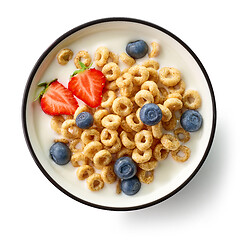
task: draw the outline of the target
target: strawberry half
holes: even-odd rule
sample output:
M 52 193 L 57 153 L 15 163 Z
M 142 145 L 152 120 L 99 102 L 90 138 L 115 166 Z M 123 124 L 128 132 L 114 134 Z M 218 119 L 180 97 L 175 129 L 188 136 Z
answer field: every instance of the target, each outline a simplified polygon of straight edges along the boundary
M 101 104 L 102 98 L 102 92 L 106 81 L 105 77 L 101 71 L 95 69 L 95 68 L 90 69 L 89 70 L 90 66 L 86 67 L 83 63 L 79 62 L 82 68 L 81 69 L 74 72 L 69 82 L 68 87 L 76 97 L 80 99 L 89 106 L 93 108 L 97 107 Z
M 41 83 L 37 86 L 42 87 L 44 87 L 37 99 L 40 98 L 40 102 L 42 110 L 47 114 L 52 115 L 73 115 L 78 107 L 78 103 L 77 101 L 70 90 L 65 87 L 55 79 L 49 83 Z

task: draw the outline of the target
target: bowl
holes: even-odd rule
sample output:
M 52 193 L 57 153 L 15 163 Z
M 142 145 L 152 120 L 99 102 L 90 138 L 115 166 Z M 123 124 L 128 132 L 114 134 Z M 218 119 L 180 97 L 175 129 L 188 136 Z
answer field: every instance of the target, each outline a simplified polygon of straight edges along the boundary
M 215 132 L 216 120 L 216 107 L 214 94 L 209 77 L 201 62 L 192 50 L 179 38 L 165 29 L 152 23 L 141 20 L 129 18 L 106 18 L 89 22 L 81 25 L 65 33 L 50 45 L 37 61 L 27 81 L 26 87 L 24 92 L 22 106 L 22 118 L 23 130 L 28 148 L 35 162 L 46 178 L 60 190 L 68 196 L 84 204 L 101 209 L 121 211 L 135 210 L 148 207 L 161 202 L 169 198 L 182 189 L 194 177 L 201 167 L 205 160 L 211 147 Z M 42 81 L 48 81 L 58 78 L 66 87 L 70 74 L 76 69 L 72 61 L 64 67 L 58 64 L 56 60 L 57 53 L 62 49 L 67 47 L 73 50 L 74 54 L 81 50 L 85 49 L 93 56 L 96 49 L 100 46 L 105 45 L 112 51 L 120 53 L 125 51 L 125 47 L 128 42 L 137 40 L 138 39 L 143 39 L 149 44 L 153 41 L 158 41 L 161 45 L 161 53 L 158 58 L 161 66 L 170 66 L 175 67 L 180 70 L 187 89 L 191 88 L 199 91 L 202 99 L 202 104 L 199 111 L 203 117 L 203 124 L 201 129 L 195 133 L 191 133 L 191 140 L 186 144 L 191 150 L 191 155 L 188 161 L 181 163 L 174 161 L 170 156 L 165 160 L 159 163 L 155 173 L 154 181 L 150 184 L 142 184 L 141 190 L 135 195 L 129 196 L 115 193 L 115 184 L 111 184 L 98 192 L 92 192 L 87 189 L 84 181 L 79 181 L 75 174 L 75 168 L 69 163 L 64 166 L 56 165 L 51 159 L 49 155 L 49 149 L 53 141 L 56 136 L 50 126 L 50 122 L 51 116 L 44 114 L 41 109 L 38 101 L 34 101 L 37 93 L 37 84 Z

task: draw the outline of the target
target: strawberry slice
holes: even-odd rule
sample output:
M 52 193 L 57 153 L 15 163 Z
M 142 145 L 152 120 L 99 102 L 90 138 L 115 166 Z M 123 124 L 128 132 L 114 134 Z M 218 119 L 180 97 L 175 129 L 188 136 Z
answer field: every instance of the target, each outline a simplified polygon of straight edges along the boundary
M 76 97 L 80 99 L 89 106 L 93 108 L 97 107 L 101 104 L 102 98 L 102 92 L 106 81 L 105 77 L 101 71 L 95 69 L 95 68 L 90 69 L 89 70 L 90 66 L 86 67 L 83 63 L 79 62 L 82 68 L 74 72 L 69 82 L 68 87 Z
M 77 101 L 70 90 L 66 88 L 60 83 L 56 79 L 48 83 L 41 83 L 37 86 L 42 87 L 44 87 L 37 99 L 41 98 L 40 102 L 42 110 L 47 114 L 52 115 L 73 115 L 78 107 L 78 103 Z

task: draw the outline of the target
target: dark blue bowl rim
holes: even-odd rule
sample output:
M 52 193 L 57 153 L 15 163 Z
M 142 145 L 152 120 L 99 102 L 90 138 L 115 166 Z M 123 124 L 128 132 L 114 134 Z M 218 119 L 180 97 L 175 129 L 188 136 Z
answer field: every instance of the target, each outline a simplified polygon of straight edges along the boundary
M 87 205 L 93 207 L 106 210 L 119 211 L 128 211 L 137 210 L 149 207 L 159 203 L 169 198 L 178 192 L 188 184 L 193 178 L 197 173 L 204 163 L 211 148 L 212 144 L 215 134 L 217 114 L 215 97 L 211 82 L 207 73 L 203 65 L 199 59 L 193 51 L 179 38 L 175 35 L 164 28 L 150 22 L 138 19 L 121 17 L 113 17 L 111 18 L 105 18 L 99 19 L 82 24 L 72 29 L 61 36 L 52 43 L 44 52 L 40 57 L 34 66 L 27 81 L 24 92 L 22 102 L 22 123 L 23 131 L 28 148 L 35 162 L 39 168 L 49 181 L 57 188 L 68 196 L 75 200 L 79 202 Z M 212 127 L 210 136 L 207 147 L 201 160 L 199 164 L 189 178 L 185 181 L 178 187 L 170 193 L 165 196 L 154 201 L 136 206 L 130 207 L 112 207 L 95 204 L 84 200 L 77 197 L 69 192 L 58 184 L 46 171 L 39 161 L 34 151 L 28 134 L 26 118 L 26 108 L 28 95 L 31 84 L 36 73 L 39 67 L 46 57 L 54 47 L 66 38 L 74 33 L 87 27 L 106 22 L 129 22 L 141 24 L 151 27 L 160 31 L 168 35 L 174 39 L 182 45 L 192 56 L 199 66 L 207 82 L 211 96 L 213 111 Z

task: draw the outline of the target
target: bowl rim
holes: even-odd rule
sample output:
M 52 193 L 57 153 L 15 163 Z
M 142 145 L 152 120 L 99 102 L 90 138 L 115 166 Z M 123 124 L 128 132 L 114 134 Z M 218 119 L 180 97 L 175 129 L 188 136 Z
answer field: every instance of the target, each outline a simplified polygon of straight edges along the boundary
M 172 33 L 164 28 L 152 23 L 145 20 L 138 19 L 134 18 L 120 17 L 111 17 L 109 18 L 102 18 L 87 22 L 76 27 L 68 31 L 55 40 L 42 54 L 37 61 L 34 66 L 28 78 L 24 91 L 22 102 L 22 111 L 21 109 L 22 117 L 22 126 L 25 139 L 28 148 L 35 162 L 41 171 L 50 182 L 61 191 L 68 196 L 77 201 L 86 205 L 96 208 L 105 210 L 118 211 L 129 211 L 143 209 L 157 204 L 171 197 L 178 192 L 188 184 L 197 173 L 200 169 L 205 161 L 209 152 L 210 151 L 215 134 L 217 116 L 216 103 L 214 93 L 210 79 L 203 65 L 199 59 L 193 51 L 182 40 Z M 207 82 L 211 97 L 212 101 L 213 114 L 211 134 L 205 151 L 203 156 L 198 165 L 191 175 L 178 187 L 174 190 L 168 194 L 154 201 L 147 203 L 131 207 L 113 207 L 101 205 L 86 201 L 72 194 L 65 189 L 56 182 L 47 172 L 41 164 L 36 155 L 34 151 L 28 134 L 26 116 L 26 110 L 28 94 L 30 89 L 31 84 L 36 73 L 41 64 L 53 48 L 66 38 L 78 31 L 91 26 L 102 23 L 106 23 L 107 22 L 127 22 L 136 23 L 148 26 L 158 30 L 166 34 L 171 37 L 179 43 L 189 52 L 196 62 L 200 68 Z

